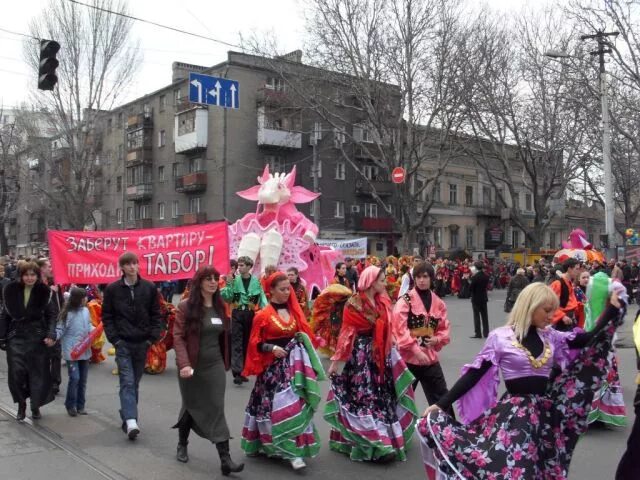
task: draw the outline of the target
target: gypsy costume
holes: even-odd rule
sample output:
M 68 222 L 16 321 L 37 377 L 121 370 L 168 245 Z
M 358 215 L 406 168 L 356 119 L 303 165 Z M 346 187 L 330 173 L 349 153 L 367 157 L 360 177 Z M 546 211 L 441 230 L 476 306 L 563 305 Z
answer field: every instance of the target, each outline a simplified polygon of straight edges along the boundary
M 299 277 L 295 284 L 291 284 L 291 288 L 293 289 L 294 293 L 304 315 L 306 319 L 310 318 L 311 312 L 309 308 L 309 301 L 308 294 L 306 288 L 302 282 Z
M 160 307 L 161 318 L 163 327 L 161 337 L 158 341 L 151 345 L 147 351 L 145 366 L 144 371 L 148 374 L 160 374 L 164 372 L 166 368 L 167 358 L 167 351 L 172 349 L 174 345 L 173 332 L 174 324 L 176 317 L 176 309 L 174 305 L 167 301 L 159 292 L 158 299 Z
M 501 327 L 491 332 L 483 349 L 472 363 L 463 367 L 463 376 L 437 404 L 445 410 L 456 398 L 459 415 L 463 423 L 459 423 L 442 411 L 433 412 L 418 423 L 418 430 L 428 479 L 448 479 L 566 479 L 573 451 L 579 437 L 587 428 L 587 413 L 595 392 L 606 374 L 607 360 L 613 334 L 622 317 L 620 310 L 610 305 L 592 333 L 560 332 L 552 328 L 541 330 L 532 327 L 520 343 L 511 326 Z M 505 380 L 507 393 L 497 402 L 500 370 Z M 563 370 L 551 367 L 558 364 Z
M 247 455 L 264 454 L 289 460 L 301 457 L 313 457 L 318 454 L 320 446 L 318 434 L 312 420 L 321 398 L 319 381 L 326 379 L 325 374 L 312 342 L 313 335 L 293 292 L 285 305 L 268 305 L 257 313 L 254 319 L 243 376 L 258 375 L 245 412 L 245 419 L 242 432 L 241 447 Z M 272 352 L 274 345 L 285 349 L 288 355 L 282 358 L 276 358 Z M 290 317 L 287 322 L 277 312 L 277 308 L 287 308 Z
M 353 288 L 349 279 L 345 276 L 336 275 L 331 283 L 332 284 L 338 284 L 343 286 L 352 290 Z
M 86 287 L 87 295 L 87 306 L 90 316 L 90 321 L 93 327 L 96 328 L 102 323 L 102 297 L 98 289 L 95 285 L 90 285 Z M 102 353 L 102 349 L 106 341 L 106 336 L 104 332 L 91 343 L 91 352 L 90 363 L 98 364 L 106 360 L 106 356 Z
M 328 356 L 332 356 L 335 352 L 337 346 L 338 338 L 341 329 L 344 307 L 347 301 L 353 294 L 351 289 L 338 284 L 333 284 L 326 287 L 315 300 L 313 306 L 312 322 L 311 326 L 314 333 L 319 340 L 319 352 Z
M 458 298 L 463 299 L 470 298 L 471 294 L 470 290 L 470 286 L 471 270 L 468 265 L 465 264 L 459 267 L 461 275 L 461 285 L 460 290 L 458 294 Z
M 617 354 L 613 346 L 607 357 L 608 368 L 606 376 L 600 388 L 596 393 L 588 417 L 588 423 L 600 422 L 614 426 L 626 426 L 626 409 L 623 396 L 623 391 L 619 376 Z M 585 318 L 585 331 L 592 331 L 596 326 L 596 320 L 604 309 L 610 282 L 609 277 L 604 273 L 598 273 L 592 277 L 588 286 L 586 302 L 584 306 Z
M 398 352 L 392 345 L 390 300 L 385 296 L 377 295 L 373 305 L 364 293 L 374 282 L 381 270 L 377 267 L 369 267 L 363 272 L 358 285 L 359 292 L 349 299 L 344 309 L 342 326 L 335 355 L 331 360 L 346 362 L 341 374 L 331 376 L 331 386 L 324 412 L 324 418 L 331 426 L 329 446 L 333 450 L 349 455 L 352 460 L 363 461 L 385 461 L 393 459 L 406 460 L 406 448 L 415 428 L 416 410 L 412 385 L 414 379 Z
M 450 326 L 447 316 L 447 309 L 445 303 L 434 293 L 430 290 L 421 290 L 416 287 L 399 299 L 394 308 L 391 322 L 393 335 L 396 340 L 397 347 L 409 370 L 416 379 L 413 384 L 414 390 L 419 382 L 430 405 L 434 404 L 448 391 L 446 382 L 442 368 L 439 362 L 438 352 L 450 342 Z M 435 344 L 426 343 L 435 338 Z

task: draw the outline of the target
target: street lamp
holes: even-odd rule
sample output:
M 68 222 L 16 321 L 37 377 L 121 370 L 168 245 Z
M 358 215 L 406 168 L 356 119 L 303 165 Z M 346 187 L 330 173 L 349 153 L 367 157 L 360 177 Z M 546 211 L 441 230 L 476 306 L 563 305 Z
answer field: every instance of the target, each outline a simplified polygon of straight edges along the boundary
M 602 119 L 602 139 L 603 161 L 605 196 L 605 229 L 607 241 L 607 248 L 612 248 L 615 231 L 615 207 L 613 195 L 613 178 L 611 160 L 611 151 L 610 142 L 611 136 L 608 103 L 607 92 L 607 85 L 604 55 L 611 52 L 607 38 L 611 36 L 616 37 L 620 32 L 607 32 L 599 31 L 595 34 L 591 35 L 584 35 L 579 38 L 583 41 L 594 39 L 598 41 L 598 50 L 590 52 L 593 55 L 597 55 L 599 59 L 600 90 Z M 564 58 L 571 58 L 572 55 L 560 51 L 550 50 L 543 55 L 555 59 Z

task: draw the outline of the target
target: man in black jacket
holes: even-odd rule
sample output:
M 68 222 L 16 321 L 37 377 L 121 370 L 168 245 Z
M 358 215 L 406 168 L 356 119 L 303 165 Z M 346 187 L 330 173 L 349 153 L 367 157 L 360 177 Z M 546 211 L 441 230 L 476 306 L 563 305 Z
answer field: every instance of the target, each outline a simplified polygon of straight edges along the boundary
M 138 258 L 134 253 L 126 252 L 119 257 L 119 265 L 123 273 L 122 278 L 108 285 L 104 293 L 102 320 L 107 338 L 116 347 L 116 363 L 118 367 L 120 388 L 119 392 L 121 408 L 122 428 L 130 439 L 134 440 L 140 432 L 137 422 L 138 416 L 137 406 L 139 383 L 142 377 L 148 348 L 161 337 L 161 317 L 157 290 L 152 282 L 142 279 L 138 273 Z
M 490 280 L 489 276 L 484 271 L 484 264 L 476 261 L 475 266 L 477 273 L 471 277 L 470 286 L 471 300 L 473 312 L 475 335 L 470 338 L 481 338 L 480 317 L 482 317 L 482 335 L 486 338 L 489 332 L 488 313 L 487 307 L 488 299 L 487 293 Z

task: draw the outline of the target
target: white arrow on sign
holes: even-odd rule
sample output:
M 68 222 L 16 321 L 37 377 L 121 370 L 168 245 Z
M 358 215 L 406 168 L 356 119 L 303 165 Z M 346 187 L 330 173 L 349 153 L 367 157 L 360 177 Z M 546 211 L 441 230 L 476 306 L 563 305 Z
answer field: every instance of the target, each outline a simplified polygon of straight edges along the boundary
M 234 84 L 232 84 L 230 88 L 231 94 L 231 108 L 236 108 L 236 88 Z
M 191 81 L 191 85 L 195 86 L 198 90 L 198 103 L 203 103 L 202 94 L 202 84 L 199 80 L 195 79 Z
M 209 94 L 216 98 L 216 106 L 220 106 L 220 93 L 221 85 L 219 81 L 216 81 L 215 86 L 215 91 L 209 91 Z

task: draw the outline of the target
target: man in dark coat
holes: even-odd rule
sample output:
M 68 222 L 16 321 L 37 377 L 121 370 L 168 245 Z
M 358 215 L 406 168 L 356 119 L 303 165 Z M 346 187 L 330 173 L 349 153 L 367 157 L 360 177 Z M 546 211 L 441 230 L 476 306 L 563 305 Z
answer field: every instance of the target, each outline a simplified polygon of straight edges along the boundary
M 489 276 L 484 271 L 484 263 L 479 261 L 474 264 L 477 272 L 471 279 L 470 285 L 471 301 L 473 312 L 475 334 L 470 338 L 478 338 L 487 337 L 489 333 L 488 311 L 487 309 L 488 297 L 487 293 L 490 280 Z M 482 337 L 481 334 L 481 317 L 482 319 Z
M 104 294 L 102 319 L 107 339 L 116 347 L 116 363 L 118 367 L 120 388 L 119 393 L 121 408 L 122 428 L 131 441 L 141 433 L 138 424 L 138 397 L 139 383 L 143 374 L 148 348 L 160 338 L 162 327 L 158 294 L 154 284 L 141 278 L 138 273 L 138 257 L 131 252 L 126 252 L 119 257 L 119 265 L 123 273 L 122 278 L 108 285 Z

